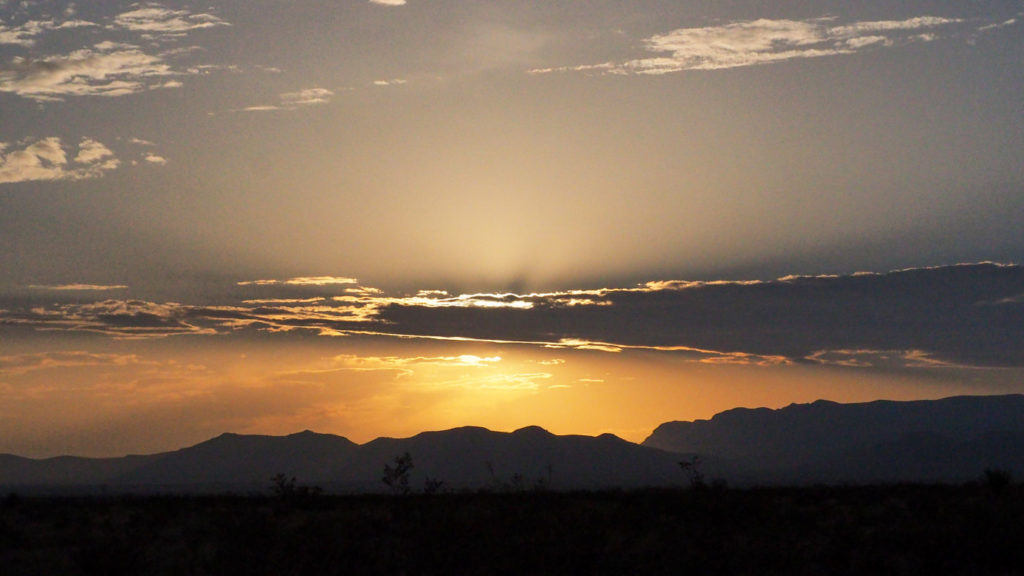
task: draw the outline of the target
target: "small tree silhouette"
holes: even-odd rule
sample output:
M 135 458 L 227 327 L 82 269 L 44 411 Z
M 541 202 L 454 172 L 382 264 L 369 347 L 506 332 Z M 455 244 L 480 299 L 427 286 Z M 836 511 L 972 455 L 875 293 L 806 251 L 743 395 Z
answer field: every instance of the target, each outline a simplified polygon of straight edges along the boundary
M 1011 471 L 1004 469 L 987 468 L 983 472 L 982 476 L 984 484 L 993 495 L 999 496 L 1006 492 L 1013 483 L 1013 476 Z
M 296 489 L 296 479 L 294 476 L 290 478 L 281 472 L 271 478 L 271 491 L 273 495 L 283 500 L 290 499 L 295 495 Z
M 409 483 L 411 471 L 414 467 L 410 453 L 407 451 L 401 455 L 394 458 L 394 466 L 387 464 L 384 467 L 382 481 L 394 494 L 407 495 L 410 491 Z
M 702 461 L 698 456 L 694 455 L 689 461 L 680 461 L 678 463 L 683 472 L 687 476 L 691 488 L 702 488 L 706 485 L 704 473 L 701 470 Z

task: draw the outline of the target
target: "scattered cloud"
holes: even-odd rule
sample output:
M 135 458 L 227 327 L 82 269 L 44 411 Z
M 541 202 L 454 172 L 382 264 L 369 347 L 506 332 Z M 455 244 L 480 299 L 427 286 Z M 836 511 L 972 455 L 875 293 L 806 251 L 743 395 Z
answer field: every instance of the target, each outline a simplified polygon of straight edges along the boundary
M 155 40 L 175 40 L 197 29 L 225 26 L 230 24 L 211 14 L 169 9 L 157 3 L 146 3 L 98 24 L 81 20 L 31 20 L 12 28 L 0 22 L 0 43 L 28 48 L 33 47 L 44 34 L 76 28 L 93 27 L 116 35 L 117 41 L 97 38 L 100 33 L 79 36 L 88 43 L 68 52 L 54 53 L 33 52 L 12 57 L 9 61 L 0 63 L 0 92 L 7 92 L 38 101 L 59 101 L 71 96 L 121 96 L 156 89 L 182 87 L 180 77 L 206 73 L 210 68 L 196 65 L 185 67 L 175 66 L 174 60 L 196 51 L 194 46 L 155 52 L 150 48 L 125 40 L 123 31 L 128 31 L 153 46 Z M 73 11 L 64 13 L 67 18 L 73 17 Z
M 775 63 L 790 60 L 849 54 L 872 47 L 892 46 L 918 41 L 929 41 L 937 37 L 932 31 L 964 22 L 960 19 L 923 16 L 904 20 L 855 22 L 850 24 L 834 25 L 835 19 L 830 17 L 803 20 L 765 19 L 733 22 L 725 25 L 696 28 L 682 28 L 649 37 L 644 41 L 647 51 L 656 55 L 636 59 L 566 67 L 534 69 L 532 73 L 547 73 L 559 71 L 588 71 L 611 74 L 633 74 L 656 75 L 692 70 L 716 70 Z
M 401 79 L 392 79 L 390 80 L 377 80 L 373 82 L 374 85 L 382 87 L 403 85 L 407 83 L 407 80 Z
M 789 276 L 772 281 L 714 282 L 658 281 L 631 287 L 525 294 L 481 294 L 453 295 L 440 291 L 423 291 L 411 296 L 389 296 L 376 289 L 357 287 L 355 292 L 332 296 L 330 292 L 298 298 L 280 297 L 280 291 L 355 285 L 354 278 L 316 277 L 240 282 L 254 290 L 274 292 L 269 297 L 251 298 L 234 305 L 204 306 L 112 300 L 21 309 L 13 305 L 0 314 L 0 322 L 53 330 L 93 331 L 121 337 L 152 337 L 185 334 L 226 334 L 236 332 L 309 332 L 329 336 L 364 336 L 483 342 L 615 353 L 634 349 L 673 353 L 696 363 L 760 366 L 808 363 L 871 367 L 1024 366 L 1024 308 L 1019 297 L 1024 289 L 1024 267 L 983 263 L 844 276 Z M 431 360 L 487 364 L 491 359 L 465 356 Z
M 60 137 L 50 137 L 28 144 L 22 143 L 23 148 L 13 150 L 7 143 L 0 143 L 0 184 L 35 181 L 80 180 L 100 177 L 119 166 L 120 162 L 111 150 L 98 141 L 85 137 L 79 143 L 77 152 L 70 161 L 68 155 L 74 151 L 64 145 Z
M 402 6 L 406 4 L 406 0 L 369 0 L 370 3 L 379 5 L 388 6 Z

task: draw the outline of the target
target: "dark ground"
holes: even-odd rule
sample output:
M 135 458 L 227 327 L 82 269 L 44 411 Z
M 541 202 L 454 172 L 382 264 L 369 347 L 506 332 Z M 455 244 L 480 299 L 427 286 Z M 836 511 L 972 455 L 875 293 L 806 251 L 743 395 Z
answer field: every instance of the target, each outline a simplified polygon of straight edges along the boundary
M 0 575 L 13 576 L 28 574 L 276 574 L 483 574 L 973 574 L 1024 574 L 1024 486 L 982 484 L 961 486 L 909 486 L 667 490 L 579 493 L 530 492 L 379 496 L 339 496 L 298 493 L 283 496 L 37 497 L 10 495 L 0 505 Z

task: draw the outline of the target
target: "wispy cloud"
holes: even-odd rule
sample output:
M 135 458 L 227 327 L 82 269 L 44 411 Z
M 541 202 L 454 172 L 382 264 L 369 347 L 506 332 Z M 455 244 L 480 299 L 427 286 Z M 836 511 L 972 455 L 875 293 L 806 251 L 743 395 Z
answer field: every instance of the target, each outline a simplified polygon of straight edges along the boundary
M 983 25 L 977 28 L 977 31 L 981 32 L 985 32 L 999 29 L 1014 25 L 1018 22 L 1017 18 L 1013 18 L 1000 22 Z
M 369 0 L 370 3 L 379 5 L 388 6 L 402 6 L 406 4 L 406 0 Z
M 35 45 L 38 37 L 48 32 L 69 29 L 96 26 L 91 22 L 80 20 L 71 20 L 60 22 L 53 20 L 31 20 L 16 26 L 8 26 L 0 22 L 0 45 L 14 45 L 28 47 Z
M 182 35 L 193 30 L 231 25 L 229 23 L 209 13 L 193 13 L 188 10 L 173 10 L 156 3 L 147 3 L 142 7 L 117 15 L 114 20 L 114 25 L 128 30 L 163 34 Z
M 12 149 L 7 143 L 0 143 L 0 183 L 12 183 L 34 181 L 79 180 L 100 177 L 106 173 L 117 168 L 121 164 L 111 150 L 98 141 L 86 137 L 80 141 L 77 151 L 65 146 L 59 137 L 50 137 L 28 144 L 22 144 L 24 148 Z M 69 153 L 74 153 L 74 157 L 69 160 Z
M 316 276 L 314 277 L 297 277 L 283 280 L 271 279 L 267 279 L 237 282 L 237 285 L 242 286 L 254 285 L 259 286 L 286 285 L 299 286 L 315 286 L 336 285 L 341 284 L 346 285 L 359 283 L 357 278 L 329 276 Z
M 612 74 L 637 74 L 656 75 L 691 70 L 717 70 L 852 53 L 871 47 L 888 46 L 932 39 L 934 35 L 925 31 L 939 30 L 963 21 L 959 19 L 923 16 L 903 20 L 854 22 L 849 24 L 835 24 L 835 19 L 830 17 L 803 20 L 765 19 L 732 22 L 724 25 L 695 28 L 682 28 L 649 37 L 644 41 L 647 51 L 656 55 L 636 59 L 554 68 L 533 69 L 534 74 L 561 71 L 589 71 Z
M 116 366 L 123 366 L 141 363 L 140 358 L 133 354 L 129 355 L 104 353 L 94 353 L 83 351 L 65 351 L 63 352 L 46 352 L 14 355 L 0 356 L 0 375 L 20 375 L 41 370 L 70 367 L 99 366 L 109 365 Z
M 57 291 L 102 291 L 123 290 L 129 287 L 125 285 L 101 285 L 76 283 L 74 284 L 50 285 L 30 285 L 29 289 Z
M 279 102 L 274 104 L 254 105 L 239 109 L 234 111 L 249 112 L 254 112 L 288 110 L 294 110 L 303 107 L 325 104 L 330 102 L 336 94 L 332 91 L 324 88 L 308 88 L 301 90 L 292 92 L 282 93 L 279 97 Z

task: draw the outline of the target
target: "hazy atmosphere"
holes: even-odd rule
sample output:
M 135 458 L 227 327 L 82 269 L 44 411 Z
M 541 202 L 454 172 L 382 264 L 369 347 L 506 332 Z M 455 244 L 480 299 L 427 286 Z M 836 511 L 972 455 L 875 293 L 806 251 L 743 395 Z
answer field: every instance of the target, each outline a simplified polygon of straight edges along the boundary
M 109 456 L 177 449 L 225 432 L 284 434 L 310 429 L 358 441 L 472 424 L 505 431 L 536 424 L 558 434 L 613 434 L 638 442 L 664 421 L 703 418 L 735 406 L 780 406 L 822 398 L 842 402 L 1024 392 L 1024 55 L 1024 2 L 793 2 L 342 0 L 215 0 L 208 2 L 0 1 L 0 454 Z

